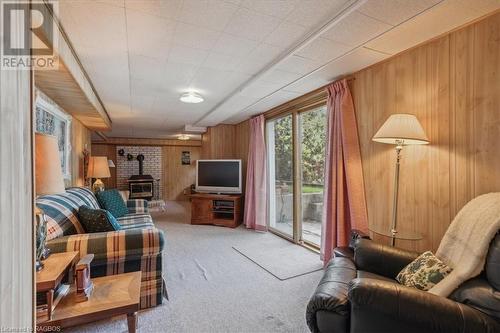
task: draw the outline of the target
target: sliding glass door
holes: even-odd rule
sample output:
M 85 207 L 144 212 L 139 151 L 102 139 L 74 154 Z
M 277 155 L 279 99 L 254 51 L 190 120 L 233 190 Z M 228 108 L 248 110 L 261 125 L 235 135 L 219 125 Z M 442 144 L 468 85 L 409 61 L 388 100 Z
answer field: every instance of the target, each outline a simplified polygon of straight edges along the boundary
M 287 115 L 267 122 L 268 161 L 269 183 L 269 227 L 276 232 L 293 239 L 293 203 L 294 199 L 293 190 L 293 120 L 292 115 Z
M 299 144 L 300 175 L 301 179 L 300 194 L 301 220 L 301 238 L 303 241 L 319 247 L 321 238 L 321 226 L 323 210 L 324 165 L 325 159 L 326 127 L 326 106 L 304 112 L 299 114 L 298 124 Z
M 322 201 L 323 197 L 326 124 L 326 106 L 321 106 L 310 110 L 301 112 L 295 112 L 276 118 L 267 121 L 266 127 L 267 137 L 268 160 L 269 224 L 270 230 L 297 243 L 304 243 L 319 248 L 321 236 L 321 222 L 323 207 Z

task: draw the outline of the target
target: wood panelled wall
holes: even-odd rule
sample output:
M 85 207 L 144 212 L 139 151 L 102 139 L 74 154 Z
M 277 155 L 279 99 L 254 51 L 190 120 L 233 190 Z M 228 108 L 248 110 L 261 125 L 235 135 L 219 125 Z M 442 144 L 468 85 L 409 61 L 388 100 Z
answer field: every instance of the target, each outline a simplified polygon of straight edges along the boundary
M 418 250 L 437 249 L 441 239 L 452 219 L 464 204 L 478 195 L 493 191 L 500 191 L 500 178 L 498 173 L 500 162 L 500 53 L 500 14 L 496 14 L 476 23 L 398 55 L 354 74 L 355 80 L 350 83 L 356 109 L 364 172 L 369 219 L 372 228 L 389 230 L 392 205 L 393 178 L 395 153 L 392 146 L 372 142 L 372 137 L 391 113 L 414 113 L 422 124 L 430 140 L 430 146 L 409 146 L 404 148 L 401 169 L 398 229 L 416 231 L 423 235 L 423 239 L 417 242 L 397 241 L 397 246 Z M 376 237 L 376 239 L 388 242 L 386 238 Z
M 243 186 L 243 190 L 245 190 L 246 176 L 246 172 L 248 156 L 249 146 L 250 127 L 249 125 L 251 121 L 247 120 L 235 125 L 235 147 L 234 145 L 235 157 L 233 158 L 242 159 L 242 172 Z
M 196 173 L 196 160 L 200 159 L 201 153 L 201 147 L 164 146 L 162 151 L 163 161 L 164 186 L 163 189 L 164 192 L 163 197 L 167 200 L 188 200 L 185 194 L 190 193 L 189 190 L 190 186 L 195 183 Z M 184 152 L 189 150 L 191 158 L 191 165 L 182 165 L 181 160 L 182 152 Z
M 80 121 L 75 118 L 72 119 L 71 146 L 71 170 L 72 168 L 71 177 L 71 186 L 83 186 L 85 181 L 84 168 L 84 156 L 83 154 L 84 150 L 91 151 L 91 131 L 84 126 Z
M 33 216 L 33 157 L 32 148 L 33 140 L 32 133 L 33 123 L 31 99 L 31 89 L 30 70 L 12 70 L 0 70 L 0 155 L 2 159 L 0 166 L 0 322 L 1 330 L 22 331 L 30 331 L 33 326 L 34 275 Z M 18 34 L 13 39 L 19 43 L 23 38 L 21 33 L 25 27 L 24 21 L 14 19 L 11 23 L 17 25 L 11 31 Z
M 222 124 L 214 127 L 208 127 L 207 132 L 202 135 L 202 142 L 201 159 L 235 159 L 235 139 L 236 129 L 234 125 Z

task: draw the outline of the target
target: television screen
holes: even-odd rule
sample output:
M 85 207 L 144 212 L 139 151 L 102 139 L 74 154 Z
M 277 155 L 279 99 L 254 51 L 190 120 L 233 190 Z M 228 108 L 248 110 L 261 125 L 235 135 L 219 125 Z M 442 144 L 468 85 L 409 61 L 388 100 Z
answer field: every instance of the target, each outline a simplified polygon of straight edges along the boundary
M 237 192 L 241 190 L 240 186 L 241 172 L 240 168 L 241 160 L 199 160 L 197 163 L 197 182 L 196 186 L 199 191 L 228 192 Z

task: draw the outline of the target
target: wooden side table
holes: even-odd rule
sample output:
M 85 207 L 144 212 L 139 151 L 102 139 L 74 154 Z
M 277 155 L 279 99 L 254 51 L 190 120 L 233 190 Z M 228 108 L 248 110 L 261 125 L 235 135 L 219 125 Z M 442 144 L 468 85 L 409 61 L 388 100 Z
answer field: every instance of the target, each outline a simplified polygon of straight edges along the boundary
M 47 319 L 50 320 L 54 309 L 58 301 L 62 298 L 57 298 L 56 303 L 54 300 L 55 291 L 58 289 L 64 276 L 71 270 L 78 260 L 79 256 L 79 252 L 64 252 L 60 253 L 56 253 L 52 254 L 43 262 L 44 266 L 42 270 L 36 272 L 36 292 L 45 292 L 47 299 Z M 70 273 L 70 283 L 72 280 L 72 274 Z
M 135 333 L 137 325 L 137 311 L 139 310 L 140 302 L 141 271 L 102 277 L 92 279 L 94 286 L 93 292 L 87 301 L 79 302 L 76 293 L 75 286 L 72 286 L 67 295 L 62 298 L 52 316 L 52 319 L 41 323 L 37 323 L 37 328 L 41 330 L 45 327 L 58 327 L 63 328 L 82 324 L 104 319 L 118 315 L 127 315 L 128 329 L 129 333 Z

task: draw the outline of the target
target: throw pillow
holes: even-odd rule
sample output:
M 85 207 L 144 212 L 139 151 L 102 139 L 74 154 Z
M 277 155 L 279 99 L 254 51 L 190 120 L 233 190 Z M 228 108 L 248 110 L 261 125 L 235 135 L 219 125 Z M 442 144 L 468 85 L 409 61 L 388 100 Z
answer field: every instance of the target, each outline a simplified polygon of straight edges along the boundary
M 89 233 L 103 232 L 119 230 L 121 229 L 121 226 L 115 218 L 109 211 L 102 209 L 94 209 L 88 206 L 83 205 L 79 209 L 78 213 L 80 222 L 86 232 Z
M 121 217 L 129 213 L 128 209 L 125 202 L 118 191 L 118 190 L 114 189 L 110 189 L 112 190 L 108 190 L 97 192 L 96 196 L 102 208 L 109 211 L 115 218 Z
M 409 264 L 397 275 L 396 280 L 400 283 L 406 286 L 415 288 L 426 291 L 430 289 L 439 282 L 451 272 L 452 268 L 448 266 L 436 257 L 430 250 L 422 254 Z

